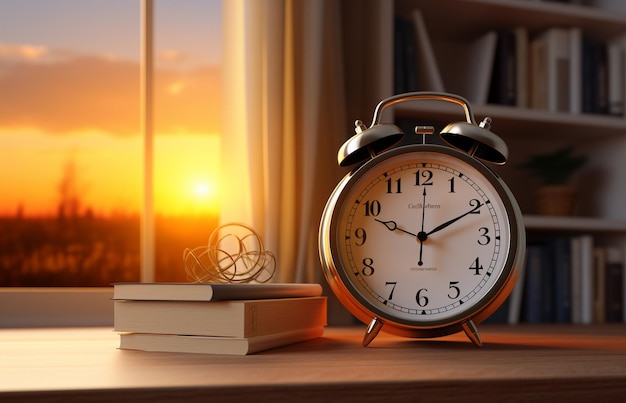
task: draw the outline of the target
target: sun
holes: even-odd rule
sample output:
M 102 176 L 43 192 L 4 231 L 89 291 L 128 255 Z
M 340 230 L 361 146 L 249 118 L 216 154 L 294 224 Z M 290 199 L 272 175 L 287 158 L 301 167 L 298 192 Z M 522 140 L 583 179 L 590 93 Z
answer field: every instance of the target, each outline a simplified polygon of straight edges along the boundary
M 196 182 L 193 188 L 193 192 L 196 198 L 200 200 L 209 198 L 213 192 L 213 190 L 210 183 L 209 183 L 205 181 L 201 182 Z
M 218 208 L 218 195 L 216 183 L 208 179 L 195 179 L 190 186 L 190 198 L 194 206 L 194 210 L 215 213 Z
M 174 216 L 215 215 L 219 214 L 221 200 L 220 193 L 221 186 L 219 149 L 219 138 L 215 136 L 187 135 L 182 134 L 174 136 L 158 136 L 155 145 L 155 167 L 154 171 L 155 185 L 155 210 L 161 214 Z

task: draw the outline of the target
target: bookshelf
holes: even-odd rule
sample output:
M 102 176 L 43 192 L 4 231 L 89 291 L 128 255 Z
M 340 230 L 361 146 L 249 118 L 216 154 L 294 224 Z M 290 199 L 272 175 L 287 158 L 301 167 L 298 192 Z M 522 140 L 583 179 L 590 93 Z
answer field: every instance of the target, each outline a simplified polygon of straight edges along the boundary
M 375 17 L 361 15 L 362 20 L 346 19 L 346 30 L 362 32 L 363 20 L 378 35 L 375 41 L 369 36 L 361 40 L 353 35 L 347 39 L 353 49 L 363 49 L 369 45 L 370 55 L 377 62 L 366 65 L 359 58 L 347 60 L 345 69 L 357 72 L 349 78 L 348 89 L 354 89 L 367 76 L 368 87 L 348 92 L 349 116 L 368 121 L 376 103 L 396 92 L 394 75 L 398 74 L 398 58 L 394 51 L 394 34 L 398 18 L 415 22 L 414 11 L 420 10 L 446 91 L 456 93 L 469 99 L 478 122 L 487 115 L 493 119 L 492 130 L 506 141 L 510 151 L 510 159 L 506 166 L 493 168 L 511 188 L 521 207 L 530 241 L 538 238 L 592 236 L 595 246 L 618 248 L 626 257 L 626 157 L 626 113 L 583 113 L 575 110 L 553 111 L 538 108 L 530 103 L 507 105 L 473 101 L 471 96 L 448 87 L 445 82 L 452 82 L 451 77 L 462 75 L 466 81 L 481 75 L 484 69 L 493 68 L 494 50 L 490 54 L 491 58 L 478 65 L 467 59 L 466 51 L 445 55 L 452 49 L 470 48 L 488 32 L 498 32 L 523 26 L 528 44 L 552 28 L 576 29 L 587 40 L 606 45 L 626 36 L 626 2 L 623 13 L 564 2 L 509 0 L 406 0 L 382 1 L 368 0 L 367 4 Z M 575 145 L 577 153 L 587 153 L 590 162 L 573 178 L 580 187 L 577 215 L 572 217 L 549 217 L 536 215 L 534 190 L 539 184 L 518 166 L 531 154 L 554 150 L 568 145 Z M 387 113 L 383 121 L 413 121 L 434 125 L 437 130 L 450 121 L 463 120 L 458 109 L 438 102 L 402 103 Z M 566 91 L 581 95 L 582 88 L 573 89 L 570 81 Z M 353 9 L 362 3 L 348 1 L 346 7 Z M 626 274 L 623 287 L 626 297 Z M 530 78 L 526 84 L 532 92 Z M 417 90 L 433 90 L 433 88 L 417 88 Z

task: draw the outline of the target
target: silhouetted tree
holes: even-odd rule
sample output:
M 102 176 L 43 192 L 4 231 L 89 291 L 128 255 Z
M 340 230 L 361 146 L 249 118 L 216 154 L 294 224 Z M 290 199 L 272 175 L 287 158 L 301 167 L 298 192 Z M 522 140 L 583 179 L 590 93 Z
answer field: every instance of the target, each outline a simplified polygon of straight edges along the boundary
M 77 167 L 76 162 L 73 156 L 69 157 L 64 166 L 62 177 L 58 185 L 59 201 L 57 208 L 57 215 L 59 219 L 64 219 L 68 218 L 73 219 L 79 217 L 81 205 L 81 192 L 79 188 Z

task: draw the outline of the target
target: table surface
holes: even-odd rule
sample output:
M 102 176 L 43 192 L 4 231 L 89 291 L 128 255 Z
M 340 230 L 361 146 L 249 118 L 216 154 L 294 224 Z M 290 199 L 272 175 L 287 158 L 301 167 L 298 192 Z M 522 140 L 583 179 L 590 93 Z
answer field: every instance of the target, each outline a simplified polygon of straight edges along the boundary
M 119 336 L 110 328 L 0 329 L 0 399 L 40 401 L 56 397 L 70 402 L 88 398 L 93 401 L 150 399 L 156 401 L 205 399 L 211 395 L 211 401 L 246 401 L 253 397 L 255 401 L 319 401 L 331 398 L 370 401 L 466 401 L 476 398 L 496 397 L 510 401 L 569 399 L 591 399 L 595 401 L 624 401 L 626 397 L 626 324 L 596 326 L 556 325 L 479 326 L 484 346 L 478 349 L 462 333 L 435 339 L 406 339 L 381 333 L 368 347 L 360 346 L 364 328 L 327 328 L 321 338 L 247 356 L 165 353 L 119 350 Z

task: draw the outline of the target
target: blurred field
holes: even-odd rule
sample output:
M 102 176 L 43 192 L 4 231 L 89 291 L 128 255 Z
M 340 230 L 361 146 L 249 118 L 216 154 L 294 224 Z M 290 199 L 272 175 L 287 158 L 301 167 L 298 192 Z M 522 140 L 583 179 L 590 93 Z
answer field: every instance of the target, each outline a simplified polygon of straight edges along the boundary
M 75 287 L 108 286 L 112 283 L 124 281 L 139 281 L 140 263 L 140 224 L 138 216 L 118 217 L 85 217 L 57 218 L 0 217 L 0 287 L 14 286 L 19 287 Z M 158 217 L 155 223 L 156 233 L 155 250 L 156 281 L 186 281 L 182 257 L 185 248 L 205 245 L 212 231 L 217 225 L 217 218 L 213 216 Z

